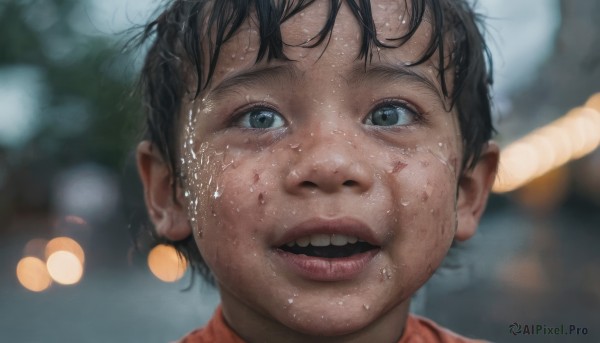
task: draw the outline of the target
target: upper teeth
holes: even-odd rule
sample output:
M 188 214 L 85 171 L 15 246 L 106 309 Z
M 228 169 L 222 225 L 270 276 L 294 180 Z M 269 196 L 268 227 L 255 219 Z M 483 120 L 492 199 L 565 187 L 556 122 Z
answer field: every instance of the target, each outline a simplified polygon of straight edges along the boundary
M 295 245 L 302 247 L 306 247 L 310 244 L 317 247 L 322 247 L 330 245 L 339 246 L 356 243 L 359 239 L 354 236 L 349 236 L 341 234 L 316 234 L 308 236 L 302 237 L 286 244 L 287 246 L 291 247 Z

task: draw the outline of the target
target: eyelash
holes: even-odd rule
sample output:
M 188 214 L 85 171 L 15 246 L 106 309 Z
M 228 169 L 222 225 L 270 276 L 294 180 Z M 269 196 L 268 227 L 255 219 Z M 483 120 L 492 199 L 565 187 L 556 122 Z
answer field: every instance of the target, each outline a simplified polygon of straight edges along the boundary
M 406 125 L 393 125 L 389 126 L 375 125 L 371 124 L 371 126 L 375 126 L 380 128 L 395 128 L 405 126 L 412 126 L 416 124 L 420 124 L 427 123 L 427 119 L 420 109 L 404 100 L 392 99 L 384 99 L 376 103 L 362 121 L 364 122 L 377 111 L 383 108 L 395 106 L 400 107 L 410 112 L 414 117 L 414 122 Z M 235 111 L 231 121 L 235 125 L 232 125 L 244 130 L 257 130 L 264 131 L 269 129 L 252 128 L 240 126 L 240 120 L 253 111 L 258 111 L 262 110 L 271 111 L 278 114 L 286 125 L 287 121 L 283 115 L 273 106 L 267 103 L 257 103 L 245 106 Z
M 236 127 L 243 130 L 261 130 L 259 131 L 270 130 L 268 129 L 263 129 L 251 128 L 240 126 L 240 121 L 248 114 L 253 111 L 258 111 L 262 110 L 271 111 L 278 114 L 282 119 L 285 125 L 287 121 L 280 111 L 273 106 L 267 103 L 253 103 L 255 104 L 250 104 L 243 107 L 233 112 L 232 119 L 229 121 L 234 124 L 232 126 Z
M 416 124 L 426 124 L 427 120 L 423 112 L 417 107 L 404 100 L 395 99 L 384 99 L 377 102 L 367 114 L 363 120 L 364 122 L 377 111 L 383 108 L 393 106 L 400 107 L 410 112 L 414 117 L 414 122 L 410 124 L 405 125 L 393 126 L 387 126 L 371 125 L 381 128 L 395 128 L 405 126 L 412 126 Z

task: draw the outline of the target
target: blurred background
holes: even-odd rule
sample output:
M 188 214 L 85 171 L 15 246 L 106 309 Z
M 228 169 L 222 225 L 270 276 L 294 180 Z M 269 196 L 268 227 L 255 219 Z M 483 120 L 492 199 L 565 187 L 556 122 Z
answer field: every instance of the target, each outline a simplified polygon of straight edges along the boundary
M 145 223 L 145 211 L 132 153 L 140 134 L 141 120 L 138 97 L 132 93 L 142 51 L 123 51 L 132 26 L 146 22 L 159 2 L 151 0 L 0 0 L 0 247 L 0 341 L 37 342 L 168 342 L 205 323 L 219 300 L 214 288 L 198 281 L 186 292 L 191 277 L 166 246 L 134 248 L 129 230 Z M 476 238 L 452 250 L 444 266 L 418 294 L 412 309 L 460 333 L 499 342 L 600 342 L 600 148 L 600 23 L 600 2 L 593 0 L 478 0 L 478 10 L 488 16 L 487 22 L 497 82 L 494 95 L 497 140 L 503 148 L 500 176 Z M 512 335 L 508 326 L 512 324 L 587 328 L 587 335 L 572 336 Z

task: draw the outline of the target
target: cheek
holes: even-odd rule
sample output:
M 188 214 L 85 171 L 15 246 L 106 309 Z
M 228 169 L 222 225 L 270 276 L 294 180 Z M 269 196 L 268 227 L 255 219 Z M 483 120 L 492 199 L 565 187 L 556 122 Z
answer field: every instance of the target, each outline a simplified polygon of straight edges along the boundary
M 248 256 L 265 253 L 261 228 L 270 216 L 276 216 L 275 210 L 270 208 L 271 197 L 276 180 L 265 167 L 269 162 L 259 156 L 248 157 L 226 148 L 224 149 L 206 149 L 202 155 L 197 154 L 196 164 L 190 168 L 198 173 L 198 178 L 192 175 L 188 180 L 186 190 L 190 195 L 188 203 L 190 218 L 195 218 L 194 225 L 195 238 L 204 259 L 218 277 L 234 277 L 239 273 L 232 273 L 243 268 L 252 270 L 251 264 L 256 258 L 239 259 L 239 256 Z
M 457 154 L 453 146 L 446 142 L 439 146 L 437 142 L 430 147 L 423 147 L 404 154 L 394 154 L 387 164 L 387 181 L 389 188 L 395 228 L 390 238 L 394 245 L 390 251 L 401 273 L 415 274 L 415 279 L 426 280 L 440 264 L 446 253 L 453 239 L 456 220 L 456 212 L 455 208 L 457 176 L 453 164 Z

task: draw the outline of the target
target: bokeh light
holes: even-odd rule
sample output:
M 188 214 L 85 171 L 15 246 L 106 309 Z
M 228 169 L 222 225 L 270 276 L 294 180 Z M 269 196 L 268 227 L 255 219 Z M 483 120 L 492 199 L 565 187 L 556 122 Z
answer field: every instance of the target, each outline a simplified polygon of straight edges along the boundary
M 17 278 L 21 285 L 27 289 L 34 292 L 40 292 L 45 290 L 52 284 L 52 280 L 46 268 L 46 264 L 40 259 L 36 257 L 28 256 L 21 259 L 17 265 L 16 272 Z
M 179 256 L 177 252 L 172 246 L 164 245 L 158 245 L 150 251 L 148 258 L 148 265 L 152 273 L 159 279 L 165 282 L 174 282 L 180 279 L 185 273 L 187 266 L 187 262 Z
M 71 253 L 76 256 L 82 266 L 85 261 L 85 256 L 83 248 L 74 240 L 68 237 L 56 237 L 48 242 L 45 249 L 45 256 L 47 260 L 54 252 L 60 251 L 66 251 Z
M 585 107 L 591 108 L 596 110 L 600 112 L 600 92 L 593 95 L 589 98 L 585 104 Z
M 82 217 L 74 215 L 66 215 L 64 219 L 67 223 L 75 225 L 79 225 L 82 226 L 87 225 L 87 222 Z
M 23 256 L 32 256 L 37 257 L 41 259 L 45 259 L 45 248 L 48 242 L 48 239 L 38 238 L 34 238 L 27 242 L 23 250 Z
M 545 126 L 534 131 L 509 145 L 501 151 L 498 175 L 492 190 L 498 193 L 511 191 L 516 189 L 560 166 L 574 159 L 580 158 L 594 151 L 600 144 L 600 112 L 595 108 L 600 108 L 600 92 L 591 97 L 586 103 L 585 107 L 576 107 L 564 116 Z
M 51 254 L 47 259 L 46 266 L 50 275 L 54 281 L 60 284 L 67 285 L 75 284 L 80 281 L 83 274 L 83 266 L 78 257 L 73 252 L 60 250 Z

